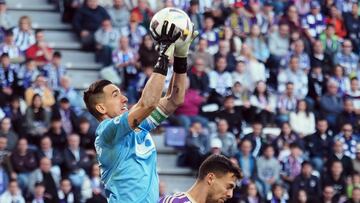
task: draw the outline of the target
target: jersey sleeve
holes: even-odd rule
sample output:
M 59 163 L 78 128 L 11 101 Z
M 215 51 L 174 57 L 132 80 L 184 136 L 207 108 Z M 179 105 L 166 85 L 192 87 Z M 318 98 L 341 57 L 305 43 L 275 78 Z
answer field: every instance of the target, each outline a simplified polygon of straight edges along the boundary
M 161 109 L 157 107 L 148 117 L 141 122 L 139 127 L 148 131 L 150 131 L 154 129 L 159 125 L 168 117 Z
M 105 122 L 102 127 L 103 129 L 101 135 L 102 140 L 106 143 L 113 143 L 129 134 L 132 130 L 132 129 L 129 124 L 128 119 L 128 112 L 125 112 L 125 113 L 121 115 L 114 118 L 103 121 Z

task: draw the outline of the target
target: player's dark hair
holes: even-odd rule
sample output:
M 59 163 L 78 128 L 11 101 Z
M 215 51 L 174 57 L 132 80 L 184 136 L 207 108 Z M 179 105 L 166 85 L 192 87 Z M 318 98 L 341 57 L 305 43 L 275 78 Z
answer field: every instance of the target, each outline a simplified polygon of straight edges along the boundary
M 99 96 L 99 95 L 103 94 L 103 90 L 105 86 L 112 84 L 112 82 L 108 80 L 98 80 L 90 85 L 89 87 L 84 93 L 83 99 L 89 112 L 96 118 L 98 119 L 101 115 L 101 113 L 96 110 L 97 99 Z
M 218 176 L 222 176 L 227 174 L 228 173 L 233 173 L 238 179 L 242 178 L 242 174 L 240 168 L 231 162 L 229 159 L 222 155 L 211 155 L 202 163 L 199 169 L 199 172 L 198 179 L 203 180 L 209 173 L 213 173 Z

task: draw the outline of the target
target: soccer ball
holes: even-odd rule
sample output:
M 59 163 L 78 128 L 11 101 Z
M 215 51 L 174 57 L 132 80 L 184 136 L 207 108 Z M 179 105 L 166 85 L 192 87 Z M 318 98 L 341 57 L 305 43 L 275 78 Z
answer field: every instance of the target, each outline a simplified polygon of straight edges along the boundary
M 180 46 L 191 40 L 191 36 L 193 31 L 193 24 L 190 19 L 188 15 L 183 11 L 181 9 L 175 8 L 164 8 L 159 11 L 155 14 L 151 20 L 150 25 L 150 31 L 154 33 L 156 32 L 160 36 L 163 24 L 163 23 L 166 19 L 169 23 L 169 24 L 167 28 L 169 30 L 171 26 L 172 23 L 174 23 L 181 33 L 181 35 L 177 41 L 175 43 Z

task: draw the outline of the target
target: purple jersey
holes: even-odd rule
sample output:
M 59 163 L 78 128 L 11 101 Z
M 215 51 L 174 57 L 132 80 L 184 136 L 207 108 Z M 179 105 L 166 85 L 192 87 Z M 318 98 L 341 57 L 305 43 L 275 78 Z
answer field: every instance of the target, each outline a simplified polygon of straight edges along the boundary
M 160 199 L 159 203 L 196 203 L 196 202 L 191 200 L 191 198 L 186 194 L 188 193 L 176 193 L 176 194 L 169 196 L 165 196 L 164 198 Z

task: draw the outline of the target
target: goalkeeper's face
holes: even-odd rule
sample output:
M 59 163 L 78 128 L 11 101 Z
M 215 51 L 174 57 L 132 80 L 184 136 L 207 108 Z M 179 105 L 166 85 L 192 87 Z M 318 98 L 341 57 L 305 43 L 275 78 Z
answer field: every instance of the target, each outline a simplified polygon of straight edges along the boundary
M 112 84 L 104 87 L 103 91 L 104 93 L 103 110 L 104 110 L 103 114 L 107 115 L 108 117 L 113 118 L 122 114 L 128 110 L 127 106 L 127 102 L 128 100 L 126 96 L 122 95 L 120 89 L 116 86 Z

